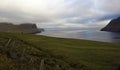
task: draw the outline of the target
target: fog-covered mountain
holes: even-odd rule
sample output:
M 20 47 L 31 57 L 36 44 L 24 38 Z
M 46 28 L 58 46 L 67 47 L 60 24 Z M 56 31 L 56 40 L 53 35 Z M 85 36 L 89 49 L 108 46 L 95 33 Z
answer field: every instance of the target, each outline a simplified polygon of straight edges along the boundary
M 103 31 L 107 31 L 116 32 L 120 32 L 120 17 L 117 18 L 112 20 L 111 20 L 109 24 L 105 27 L 102 29 L 100 30 Z

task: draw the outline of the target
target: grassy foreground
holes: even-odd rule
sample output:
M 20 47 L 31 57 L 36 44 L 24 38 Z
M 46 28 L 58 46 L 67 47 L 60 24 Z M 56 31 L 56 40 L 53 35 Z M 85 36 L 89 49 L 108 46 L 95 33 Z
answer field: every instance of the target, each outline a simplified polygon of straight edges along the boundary
M 119 44 L 115 44 L 99 42 L 83 40 L 72 39 L 56 38 L 51 37 L 41 36 L 26 34 L 8 33 L 0 33 L 0 70 L 120 70 L 120 46 Z

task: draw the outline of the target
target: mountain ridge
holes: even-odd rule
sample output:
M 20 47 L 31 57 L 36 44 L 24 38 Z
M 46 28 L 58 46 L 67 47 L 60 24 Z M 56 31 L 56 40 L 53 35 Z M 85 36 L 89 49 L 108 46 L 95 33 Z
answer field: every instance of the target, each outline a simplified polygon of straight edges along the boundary
M 120 32 L 120 17 L 119 17 L 115 19 L 113 19 L 107 24 L 109 25 L 106 25 L 103 29 L 102 27 L 101 31 L 105 31 L 116 32 Z
M 4 22 L 0 22 L 0 32 L 13 32 L 26 33 L 39 33 L 43 31 L 43 29 L 42 28 L 38 29 L 36 25 L 37 24 L 29 23 L 25 23 L 17 25 L 13 24 L 14 23 Z

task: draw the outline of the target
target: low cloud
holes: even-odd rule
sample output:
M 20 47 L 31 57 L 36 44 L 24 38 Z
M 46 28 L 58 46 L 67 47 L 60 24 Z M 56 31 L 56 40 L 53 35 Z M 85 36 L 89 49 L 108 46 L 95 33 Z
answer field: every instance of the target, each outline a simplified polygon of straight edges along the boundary
M 120 5 L 119 7 L 120 1 L 118 0 L 83 0 L 48 0 L 1 0 L 0 3 L 0 20 L 1 22 L 4 21 L 19 23 L 28 22 L 37 23 L 38 26 L 45 28 L 67 28 L 72 27 L 70 28 L 78 27 L 82 27 L 87 28 L 92 27 L 96 27 L 96 25 L 100 27 L 101 27 L 107 24 L 110 20 L 119 16 L 120 16 Z

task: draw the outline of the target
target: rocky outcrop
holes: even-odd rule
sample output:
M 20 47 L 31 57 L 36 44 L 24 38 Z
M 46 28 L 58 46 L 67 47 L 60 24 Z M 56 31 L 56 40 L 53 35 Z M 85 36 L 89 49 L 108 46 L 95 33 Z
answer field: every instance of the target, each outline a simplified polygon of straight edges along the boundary
M 37 24 L 25 23 L 19 25 L 15 25 L 11 23 L 3 22 L 1 22 L 0 25 L 0 32 L 14 32 L 27 33 L 39 33 L 43 31 L 45 29 L 38 29 L 36 25 Z
M 109 24 L 105 27 L 102 29 L 100 30 L 103 31 L 107 31 L 116 32 L 120 32 L 120 17 L 117 18 L 112 20 L 111 20 Z

